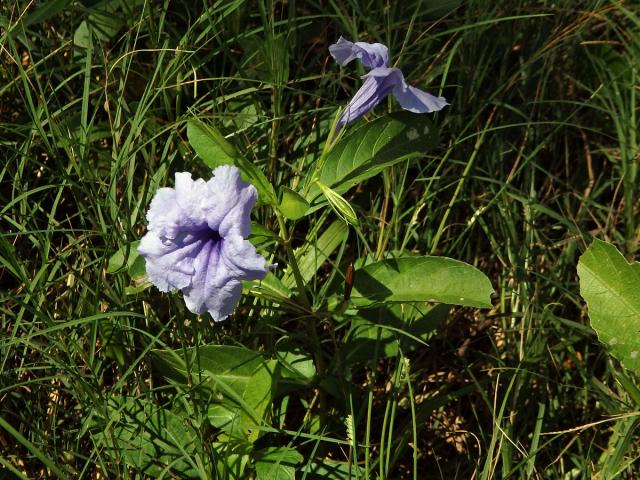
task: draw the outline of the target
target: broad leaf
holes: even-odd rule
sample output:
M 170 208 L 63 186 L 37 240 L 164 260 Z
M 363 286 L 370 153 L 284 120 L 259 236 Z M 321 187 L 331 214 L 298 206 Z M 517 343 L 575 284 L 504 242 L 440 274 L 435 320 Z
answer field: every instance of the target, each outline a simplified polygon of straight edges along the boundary
M 119 461 L 124 458 L 125 463 L 138 469 L 145 474 L 153 478 L 157 478 L 162 475 L 180 478 L 199 478 L 193 467 L 196 463 L 192 457 L 198 454 L 199 440 L 196 431 L 189 425 L 188 421 L 144 398 L 110 398 L 104 411 L 108 415 L 99 422 L 94 422 L 95 432 L 93 436 L 97 444 L 101 446 L 101 450 Z M 97 409 L 93 414 L 97 416 Z
M 232 427 L 234 437 L 238 435 L 237 427 L 243 431 L 250 442 L 258 439 L 259 431 L 250 427 L 260 426 L 265 423 L 279 374 L 276 360 L 265 360 L 261 354 L 241 347 L 218 345 L 208 345 L 203 347 L 187 349 L 185 358 L 182 350 L 153 350 L 160 371 L 165 375 L 182 383 L 186 383 L 190 375 L 192 383 L 211 390 L 219 402 L 224 404 L 227 410 L 239 412 L 239 422 L 233 422 L 231 413 L 214 410 L 212 421 L 213 425 L 228 424 Z M 219 420 L 226 415 L 227 420 Z
M 640 263 L 628 263 L 620 252 L 612 244 L 596 239 L 580 258 L 577 269 L 580 280 L 580 291 L 587 304 L 591 324 L 597 334 L 600 341 L 609 347 L 612 355 L 621 361 L 628 369 L 640 369 Z
M 300 194 L 285 186 L 280 187 L 281 197 L 280 205 L 279 206 L 280 210 L 285 217 L 292 220 L 296 220 L 303 217 L 309 209 L 309 204 Z
M 312 174 L 310 180 L 316 179 L 340 195 L 353 186 L 379 173 L 388 166 L 409 158 L 423 155 L 437 144 L 438 138 L 436 128 L 426 115 L 415 114 L 408 112 L 398 112 L 380 118 L 364 125 L 342 138 L 331 150 L 319 171 Z M 307 200 L 318 203 L 321 192 L 317 184 L 312 184 L 309 189 Z
M 356 363 L 363 363 L 376 360 L 385 357 L 396 357 L 401 351 L 405 353 L 418 349 L 426 349 L 426 342 L 433 336 L 448 314 L 451 306 L 447 304 L 438 304 L 431 306 L 407 304 L 392 304 L 376 308 L 363 310 L 358 317 L 353 318 L 339 355 L 336 361 L 340 361 L 344 367 L 349 367 Z
M 316 369 L 312 358 L 300 347 L 289 343 L 282 342 L 278 344 L 276 356 L 282 367 L 281 372 L 282 377 L 293 382 L 305 385 L 309 384 L 314 378 L 316 374 Z
M 444 257 L 421 256 L 423 257 L 407 257 L 377 262 L 356 271 L 351 299 L 355 306 L 365 306 L 377 303 L 398 302 L 427 302 L 487 308 L 492 306 L 490 299 L 493 289 L 488 278 L 476 268 L 463 262 Z
M 260 451 L 256 451 L 254 455 L 255 459 L 256 477 L 257 480 L 295 480 L 295 466 L 304 460 L 303 456 L 293 448 L 285 447 L 268 447 Z
M 225 164 L 233 164 L 235 159 L 240 155 L 233 145 L 228 141 L 224 137 L 217 129 L 196 119 L 192 119 L 187 122 L 187 137 L 190 144 L 205 164 L 212 169 Z

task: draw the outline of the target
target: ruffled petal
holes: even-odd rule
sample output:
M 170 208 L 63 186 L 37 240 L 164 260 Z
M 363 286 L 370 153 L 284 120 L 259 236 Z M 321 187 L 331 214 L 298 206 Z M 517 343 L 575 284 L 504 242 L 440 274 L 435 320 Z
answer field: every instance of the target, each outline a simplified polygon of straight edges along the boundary
M 141 240 L 137 250 L 145 259 L 147 276 L 154 285 L 161 291 L 165 292 L 186 287 L 191 283 L 191 279 L 194 273 L 194 262 L 202 246 L 203 241 L 191 238 L 179 243 L 167 241 L 163 242 L 154 231 L 149 231 Z
M 338 127 L 351 122 L 359 118 L 371 110 L 382 101 L 397 84 L 402 81 L 402 74 L 399 69 L 381 67 L 373 70 L 363 77 L 365 80 L 362 86 L 356 93 L 341 115 L 338 121 Z
M 209 312 L 215 321 L 223 320 L 232 313 L 241 296 L 242 289 L 241 280 L 249 279 L 252 273 L 240 269 L 235 265 L 226 260 L 223 253 L 225 244 L 230 243 L 226 240 L 218 242 L 210 241 L 202 248 L 195 261 L 195 273 L 189 286 L 183 289 L 185 304 L 190 311 L 197 314 Z M 263 263 L 265 259 L 261 257 Z
M 268 270 L 265 258 L 258 254 L 253 244 L 237 235 L 233 235 L 225 238 L 221 247 L 221 261 L 226 266 L 225 270 L 234 278 L 242 280 L 256 280 L 264 278 Z
M 416 113 L 428 113 L 438 111 L 445 107 L 448 103 L 444 97 L 437 97 L 414 87 L 405 84 L 396 86 L 393 90 L 393 95 L 396 99 L 403 109 Z
M 216 284 L 216 276 L 225 276 L 225 273 L 220 268 L 224 269 L 224 264 L 219 265 L 220 255 L 220 242 L 208 241 L 203 244 L 196 257 L 194 263 L 194 274 L 189 285 L 182 289 L 187 307 L 192 313 L 201 314 L 208 310 L 207 305 L 207 298 L 211 296 L 215 290 L 222 286 Z
M 179 227 L 180 211 L 176 201 L 175 190 L 171 188 L 159 188 L 151 202 L 150 207 L 147 213 L 148 226 L 148 230 L 156 232 L 160 237 L 167 238 L 174 238 Z
M 256 188 L 241 179 L 239 170 L 233 165 L 223 165 L 213 170 L 213 178 L 206 182 L 208 199 L 206 208 L 207 222 L 210 229 L 218 232 L 224 226 L 224 231 L 221 235 L 236 233 L 247 237 L 251 230 L 250 216 L 251 210 L 255 203 L 257 196 Z M 230 219 L 225 222 L 225 218 L 230 214 Z
M 330 53 L 339 65 L 344 66 L 356 58 L 360 59 L 363 65 L 370 69 L 381 67 L 387 67 L 388 63 L 388 49 L 385 45 L 378 43 L 374 43 L 358 42 L 354 43 L 345 39 L 341 36 L 337 42 L 329 47 Z

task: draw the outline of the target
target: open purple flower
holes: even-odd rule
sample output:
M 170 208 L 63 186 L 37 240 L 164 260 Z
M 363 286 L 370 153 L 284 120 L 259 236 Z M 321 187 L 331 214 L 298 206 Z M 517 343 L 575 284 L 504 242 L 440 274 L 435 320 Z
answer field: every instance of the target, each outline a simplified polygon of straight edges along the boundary
M 338 64 L 344 66 L 355 59 L 360 59 L 364 67 L 371 70 L 361 78 L 366 80 L 345 109 L 338 121 L 338 128 L 357 119 L 372 109 L 378 104 L 391 92 L 403 109 L 417 113 L 428 113 L 441 110 L 448 104 L 444 97 L 437 97 L 407 84 L 400 69 L 388 66 L 388 48 L 380 43 L 351 42 L 341 37 L 337 42 L 329 47 L 329 51 Z
M 185 172 L 175 173 L 175 188 L 160 188 L 153 198 L 147 215 L 148 223 L 148 232 L 141 240 L 138 251 L 145 258 L 147 275 L 152 283 L 161 291 L 182 290 L 187 308 L 196 315 L 208 311 L 215 320 L 222 320 L 231 314 L 241 295 L 242 289 L 241 280 L 263 279 L 269 267 L 250 242 L 246 240 L 251 228 L 250 213 L 258 195 L 255 187 L 241 180 L 239 171 L 235 166 L 225 165 L 213 170 L 213 178 L 207 181 L 201 179 L 193 180 L 190 173 Z

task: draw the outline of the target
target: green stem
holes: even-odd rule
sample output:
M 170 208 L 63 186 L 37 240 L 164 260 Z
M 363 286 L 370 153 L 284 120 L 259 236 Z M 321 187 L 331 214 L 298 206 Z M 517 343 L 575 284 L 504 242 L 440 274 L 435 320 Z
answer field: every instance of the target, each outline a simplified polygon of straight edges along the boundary
M 286 251 L 288 261 L 293 273 L 296 284 L 300 294 L 300 298 L 304 307 L 309 309 L 310 304 L 306 294 L 305 283 L 300 271 L 290 242 L 291 238 L 286 227 L 285 220 L 279 212 L 276 212 L 276 216 L 279 226 L 281 239 Z

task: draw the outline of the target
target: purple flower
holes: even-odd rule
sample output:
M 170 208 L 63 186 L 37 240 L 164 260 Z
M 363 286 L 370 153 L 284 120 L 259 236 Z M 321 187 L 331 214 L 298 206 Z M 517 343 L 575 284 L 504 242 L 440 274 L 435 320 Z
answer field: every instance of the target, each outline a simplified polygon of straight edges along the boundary
M 372 109 L 391 92 L 403 109 L 417 113 L 428 113 L 441 110 L 448 104 L 444 97 L 437 97 L 407 84 L 400 69 L 388 66 L 388 48 L 380 43 L 351 42 L 340 37 L 339 41 L 329 47 L 329 51 L 338 64 L 344 66 L 355 59 L 360 59 L 364 67 L 370 69 L 369 73 L 363 76 L 364 82 L 344 111 L 338 121 L 338 128 L 347 123 L 354 121 Z
M 202 179 L 192 180 L 190 172 L 175 173 L 175 188 L 160 188 L 153 198 L 147 215 L 148 232 L 141 240 L 138 251 L 146 259 L 146 272 L 152 283 L 161 291 L 182 290 L 187 308 L 196 315 L 208 311 L 216 321 L 222 320 L 231 314 L 241 295 L 242 289 L 241 280 L 263 279 L 269 267 L 246 238 L 251 230 L 250 213 L 258 195 L 255 187 L 241 180 L 239 171 L 235 166 L 225 165 L 213 170 L 213 177 L 207 181 Z

